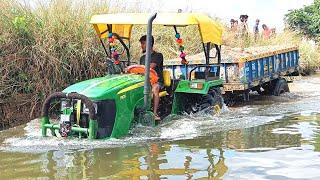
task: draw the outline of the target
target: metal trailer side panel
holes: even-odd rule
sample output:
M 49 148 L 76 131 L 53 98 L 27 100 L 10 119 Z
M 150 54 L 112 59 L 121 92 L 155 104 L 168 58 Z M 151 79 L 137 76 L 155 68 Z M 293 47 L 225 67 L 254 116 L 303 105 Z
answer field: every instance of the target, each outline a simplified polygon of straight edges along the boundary
M 285 76 L 298 70 L 298 60 L 299 55 L 297 50 L 293 50 L 295 51 L 290 51 L 272 55 L 273 56 L 263 57 L 258 59 L 254 59 L 249 61 L 233 63 L 222 63 L 221 66 L 222 71 L 221 74 L 221 78 L 223 78 L 225 82 L 224 87 L 224 91 L 239 91 L 249 89 L 264 83 L 280 77 L 281 76 Z M 237 77 L 236 79 L 233 77 Z

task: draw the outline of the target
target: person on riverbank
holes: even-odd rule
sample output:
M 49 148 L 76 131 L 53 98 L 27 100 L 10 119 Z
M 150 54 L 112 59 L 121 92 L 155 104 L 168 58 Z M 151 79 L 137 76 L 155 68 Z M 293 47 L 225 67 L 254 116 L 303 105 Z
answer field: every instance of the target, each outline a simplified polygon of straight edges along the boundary
M 230 31 L 234 33 L 235 34 L 239 33 L 238 32 L 238 20 L 232 19 L 230 21 Z
M 258 19 L 257 18 L 253 29 L 254 35 L 254 40 L 257 41 L 259 37 L 259 24 L 260 20 Z
M 230 30 L 232 31 L 234 29 L 234 25 L 235 21 L 236 20 L 232 19 L 230 21 Z
M 242 48 L 247 46 L 250 42 L 249 34 L 248 29 L 248 22 L 247 24 L 248 19 L 248 15 L 240 15 L 240 23 L 238 29 L 237 38 L 238 36 L 238 43 L 239 47 L 241 47 Z
M 263 30 L 262 33 L 262 37 L 264 40 L 269 39 L 272 33 L 271 29 L 265 24 L 262 25 Z
M 240 15 L 240 19 L 239 32 L 241 36 L 241 37 L 248 36 L 248 26 L 247 22 L 248 18 L 248 15 Z

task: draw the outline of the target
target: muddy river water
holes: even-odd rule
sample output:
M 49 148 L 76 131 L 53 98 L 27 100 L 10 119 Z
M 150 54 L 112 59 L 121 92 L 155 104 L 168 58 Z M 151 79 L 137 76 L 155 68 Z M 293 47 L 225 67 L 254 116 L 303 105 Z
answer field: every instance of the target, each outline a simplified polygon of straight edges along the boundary
M 121 139 L 99 140 L 94 141 L 74 139 L 64 139 L 53 137 L 42 138 L 40 134 L 39 121 L 34 120 L 25 125 L 0 132 L 0 179 L 154 179 L 306 179 L 320 179 L 320 75 L 314 75 L 295 82 L 290 85 L 291 92 L 278 97 L 262 96 L 253 95 L 250 102 L 230 108 L 224 108 L 223 113 L 216 116 L 201 114 L 188 115 L 177 117 L 154 128 L 139 126 L 134 128 L 128 136 Z

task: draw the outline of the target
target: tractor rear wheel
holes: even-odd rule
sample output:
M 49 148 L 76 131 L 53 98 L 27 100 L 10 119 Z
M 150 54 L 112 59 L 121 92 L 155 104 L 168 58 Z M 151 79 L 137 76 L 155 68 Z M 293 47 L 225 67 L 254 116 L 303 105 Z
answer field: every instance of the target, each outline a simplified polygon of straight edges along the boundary
M 191 113 L 195 113 L 201 111 L 211 114 L 213 109 L 214 114 L 219 113 L 221 110 L 223 103 L 223 99 L 221 95 L 220 89 L 215 88 L 211 90 L 210 90 L 208 94 L 203 95 L 199 94 L 186 94 L 186 98 L 185 96 L 183 103 L 183 111 L 189 114 Z
M 213 109 L 212 109 L 214 114 L 220 114 L 223 104 L 223 99 L 220 89 L 215 89 L 208 93 L 211 95 L 212 99 L 210 105 Z
M 205 113 L 212 114 L 219 114 L 221 111 L 223 104 L 223 99 L 221 93 L 219 89 L 212 89 L 208 94 L 203 96 L 201 102 L 198 107 L 197 111 L 202 111 L 203 109 Z

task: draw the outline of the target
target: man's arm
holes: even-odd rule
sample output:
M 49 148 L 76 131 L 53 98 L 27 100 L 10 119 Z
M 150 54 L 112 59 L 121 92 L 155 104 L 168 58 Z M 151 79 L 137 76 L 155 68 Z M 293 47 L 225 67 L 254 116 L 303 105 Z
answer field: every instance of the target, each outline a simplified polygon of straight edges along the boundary
M 151 64 L 150 62 L 150 68 L 155 69 L 157 65 L 157 64 L 152 62 Z
M 153 56 L 150 63 L 150 67 L 153 69 L 155 69 L 158 65 L 159 67 L 161 63 L 162 65 L 163 59 L 163 55 L 161 53 L 157 53 L 154 57 Z

